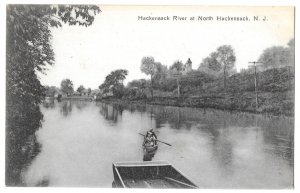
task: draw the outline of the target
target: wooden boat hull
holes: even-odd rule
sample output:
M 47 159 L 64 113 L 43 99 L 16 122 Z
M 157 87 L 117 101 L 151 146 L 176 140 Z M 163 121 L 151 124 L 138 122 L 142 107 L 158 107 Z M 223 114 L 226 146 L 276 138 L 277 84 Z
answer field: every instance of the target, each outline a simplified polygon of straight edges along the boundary
M 113 163 L 113 170 L 114 178 L 113 187 L 124 188 L 199 188 L 179 171 L 170 164 L 166 162 L 148 161 L 150 162 L 125 162 Z
M 156 146 L 143 146 L 144 152 L 145 153 L 149 153 L 147 154 L 151 153 L 155 153 L 158 148 L 158 145 L 154 145 Z

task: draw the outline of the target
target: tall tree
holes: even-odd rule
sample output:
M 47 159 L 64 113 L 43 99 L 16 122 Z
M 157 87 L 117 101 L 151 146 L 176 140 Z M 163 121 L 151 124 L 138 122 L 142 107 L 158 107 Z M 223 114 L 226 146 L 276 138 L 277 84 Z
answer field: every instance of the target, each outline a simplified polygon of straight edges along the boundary
M 68 96 L 74 92 L 73 83 L 70 79 L 64 79 L 63 81 L 62 79 L 61 86 L 61 91 L 66 94 L 68 95 L 66 96 Z
M 132 81 L 128 83 L 127 87 L 131 88 L 134 87 L 138 88 L 142 90 L 146 88 L 147 82 L 145 79 L 141 79 L 137 80 L 132 80 Z
M 217 72 L 221 70 L 222 70 L 223 74 L 224 90 L 225 93 L 226 91 L 226 77 L 228 73 L 228 71 L 233 70 L 233 69 L 235 65 L 236 57 L 233 48 L 229 45 L 225 45 L 218 47 L 216 51 L 211 53 L 210 56 L 204 59 L 203 60 L 199 68 L 207 68 L 213 71 Z
M 292 39 L 287 43 L 288 47 L 280 46 L 275 46 L 267 48 L 266 48 L 260 56 L 258 60 L 259 61 L 263 63 L 264 64 L 260 67 L 263 71 L 264 70 L 272 68 L 276 68 L 288 66 L 292 66 L 293 67 L 295 63 L 294 57 L 295 55 L 295 41 L 296 40 Z
M 147 75 L 150 75 L 151 87 L 151 96 L 153 99 L 153 76 L 156 74 L 157 70 L 157 64 L 152 56 L 147 56 L 149 57 L 143 57 L 141 63 L 141 68 L 140 66 L 141 71 Z
M 90 95 L 92 91 L 91 88 L 88 88 L 87 91 L 88 91 L 88 95 Z
M 224 45 L 219 47 L 218 47 L 216 55 L 217 56 L 216 60 L 221 66 L 223 70 L 224 88 L 225 93 L 226 91 L 226 80 L 227 72 L 233 68 L 235 64 L 236 58 L 233 48 L 229 45 Z
M 92 24 L 94 19 L 94 15 L 100 12 L 99 7 L 86 5 L 82 6 L 74 5 L 61 5 L 57 6 L 45 5 L 7 5 L 6 20 L 6 90 L 7 95 L 6 108 L 6 149 L 8 153 L 6 155 L 6 184 L 10 186 L 15 185 L 22 185 L 20 178 L 20 173 L 22 169 L 22 164 L 26 158 L 31 157 L 22 152 L 22 145 L 26 144 L 24 140 L 29 136 L 33 135 L 36 130 L 40 127 L 43 116 L 39 108 L 39 104 L 43 99 L 45 89 L 41 84 L 36 74 L 36 70 L 45 74 L 45 66 L 54 64 L 54 54 L 51 45 L 51 37 L 50 27 L 61 27 L 63 22 L 72 25 L 79 25 L 88 26 Z
M 168 67 L 166 65 L 162 65 L 160 62 L 156 62 L 156 64 L 157 70 L 153 77 L 153 82 L 155 87 L 155 85 L 158 86 L 162 84 L 162 83 L 166 81 L 167 76 L 168 72 Z
M 128 76 L 128 71 L 123 69 L 119 69 L 119 70 L 112 71 L 109 75 L 106 76 L 104 83 L 99 86 L 99 89 L 103 90 L 105 94 L 111 90 L 113 91 L 114 96 L 119 98 L 123 95 L 123 91 L 124 87 L 123 82 L 126 78 L 127 74 Z
M 176 60 L 178 61 L 176 61 L 171 65 L 170 70 L 174 70 L 178 72 L 182 71 L 184 67 L 183 68 L 183 64 L 182 61 Z
M 177 86 L 177 96 L 180 97 L 180 79 L 182 76 L 182 72 L 184 69 L 184 67 L 182 61 L 176 60 L 178 61 L 176 61 L 171 65 L 170 70 L 171 72 L 173 77 L 176 78 Z
M 295 41 L 296 40 L 292 39 L 287 43 L 288 47 L 280 46 L 276 46 L 270 47 L 264 50 L 262 54 L 260 56 L 258 60 L 258 61 L 263 63 L 263 64 L 259 66 L 258 70 L 266 70 L 272 68 L 276 68 L 287 67 L 288 71 L 289 87 L 290 90 L 291 88 L 291 81 L 290 77 L 291 75 L 291 71 L 295 65 Z
M 50 97 L 54 97 L 56 93 L 59 93 L 59 88 L 55 87 L 56 86 L 52 86 L 48 87 L 50 86 L 45 86 L 45 95 Z
M 220 63 L 218 63 L 217 58 L 217 52 L 212 52 L 209 56 L 203 59 L 199 66 L 198 70 L 212 75 L 217 76 L 219 75 L 222 68 Z
M 82 91 L 86 90 L 85 89 L 83 85 L 81 85 L 77 88 L 77 92 L 81 93 L 79 94 L 82 95 Z
M 262 70 L 270 69 L 271 68 L 277 68 L 290 65 L 289 64 L 289 60 L 290 56 L 289 49 L 282 46 L 275 46 L 265 49 L 259 58 L 258 61 L 263 63 L 262 67 L 261 65 Z

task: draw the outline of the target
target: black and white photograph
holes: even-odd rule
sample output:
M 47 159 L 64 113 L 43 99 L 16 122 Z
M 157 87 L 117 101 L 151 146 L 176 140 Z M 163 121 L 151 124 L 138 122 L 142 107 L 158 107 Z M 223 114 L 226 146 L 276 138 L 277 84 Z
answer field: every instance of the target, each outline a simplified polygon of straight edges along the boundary
M 5 187 L 43 187 L 102 188 L 181 189 L 294 189 L 295 67 L 295 6 L 182 5 L 68 4 L 6 4 L 5 67 L 5 148 Z

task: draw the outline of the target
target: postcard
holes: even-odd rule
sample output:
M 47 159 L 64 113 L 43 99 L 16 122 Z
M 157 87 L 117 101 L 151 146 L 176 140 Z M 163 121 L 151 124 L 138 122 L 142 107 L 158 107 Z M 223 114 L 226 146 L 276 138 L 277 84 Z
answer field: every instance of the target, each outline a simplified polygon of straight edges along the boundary
M 192 189 L 294 189 L 294 128 L 295 94 L 295 6 L 229 6 L 179 5 L 143 5 L 7 4 L 6 9 L 6 77 L 5 181 L 6 187 L 70 187 Z

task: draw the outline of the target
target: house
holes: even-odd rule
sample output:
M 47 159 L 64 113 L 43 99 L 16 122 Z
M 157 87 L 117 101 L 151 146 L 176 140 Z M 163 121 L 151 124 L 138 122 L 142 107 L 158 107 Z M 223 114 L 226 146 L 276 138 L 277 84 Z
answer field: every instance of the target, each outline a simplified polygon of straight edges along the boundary
M 88 89 L 84 89 L 83 91 L 82 89 L 81 96 L 88 96 L 89 94 L 89 90 Z
M 73 94 L 73 96 L 80 96 L 80 93 L 78 91 L 74 91 Z

